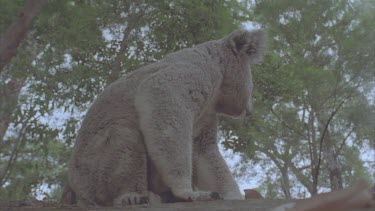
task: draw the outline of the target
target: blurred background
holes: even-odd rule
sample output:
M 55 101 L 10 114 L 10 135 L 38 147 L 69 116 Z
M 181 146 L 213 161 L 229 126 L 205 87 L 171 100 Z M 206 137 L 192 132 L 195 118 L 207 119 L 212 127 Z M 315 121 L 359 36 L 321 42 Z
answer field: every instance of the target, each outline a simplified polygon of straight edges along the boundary
M 255 111 L 251 118 L 244 120 L 221 119 L 219 133 L 221 149 L 241 188 L 255 188 L 268 199 L 287 198 L 305 198 L 312 194 L 345 188 L 361 177 L 374 184 L 375 178 L 375 0 L 147 0 L 0 0 L 0 200 L 12 200 L 39 199 L 58 200 L 67 179 L 67 161 L 83 117 L 96 96 L 110 83 L 142 66 L 159 60 L 169 53 L 207 41 L 220 38 L 238 28 L 264 28 L 269 36 L 267 55 L 263 64 L 253 66 Z

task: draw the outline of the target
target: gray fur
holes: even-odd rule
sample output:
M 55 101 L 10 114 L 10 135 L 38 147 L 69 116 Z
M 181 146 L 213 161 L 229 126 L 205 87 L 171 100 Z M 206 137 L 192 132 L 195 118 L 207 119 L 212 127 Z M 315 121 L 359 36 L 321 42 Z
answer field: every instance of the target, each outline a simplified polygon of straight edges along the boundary
M 194 200 L 212 200 L 219 193 L 223 199 L 242 199 L 239 189 L 218 149 L 217 142 L 217 113 L 235 117 L 242 117 L 250 114 L 252 110 L 252 84 L 250 64 L 259 63 L 265 52 L 265 36 L 262 30 L 253 31 L 237 30 L 221 40 L 211 41 L 167 55 L 165 58 L 156 63 L 148 65 L 118 80 L 109 86 L 100 94 L 87 113 L 78 135 L 69 164 L 69 185 L 77 196 L 81 204 L 94 204 L 106 206 L 119 206 L 144 203 L 143 198 L 148 197 L 151 203 L 165 201 L 170 197 L 183 201 Z

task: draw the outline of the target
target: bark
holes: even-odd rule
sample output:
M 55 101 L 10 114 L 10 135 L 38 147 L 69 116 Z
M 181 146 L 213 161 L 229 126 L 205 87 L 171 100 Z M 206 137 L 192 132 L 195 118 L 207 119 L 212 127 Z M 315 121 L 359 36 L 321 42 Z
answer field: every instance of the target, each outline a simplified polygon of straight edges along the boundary
M 11 171 L 13 167 L 13 165 L 16 161 L 17 160 L 20 148 L 20 147 L 25 140 L 24 141 L 25 131 L 25 127 L 26 123 L 22 125 L 22 127 L 18 133 L 18 134 L 17 138 L 11 143 L 13 144 L 11 152 L 9 158 L 5 163 L 3 168 L 1 169 L 0 170 L 0 191 L 1 189 L 8 178 Z
M 28 76 L 26 72 L 16 78 L 11 74 L 12 70 L 12 66 L 8 64 L 3 70 L 2 74 L 3 82 L 0 86 L 0 152 L 3 150 L 4 138 L 8 129 L 9 125 L 13 120 L 13 116 L 14 112 L 17 108 L 18 103 L 18 99 L 22 88 L 23 87 Z M 41 47 L 35 39 L 35 31 L 28 32 L 24 42 L 23 41 L 21 45 L 22 51 L 17 57 L 24 58 L 28 60 L 24 60 L 27 65 L 23 69 L 29 69 L 33 59 L 37 56 L 39 47 Z
M 293 165 L 291 165 L 289 166 L 294 175 L 296 176 L 298 180 L 312 195 L 315 194 L 315 190 L 312 182 L 311 182 L 310 178 L 305 176 L 300 169 Z
M 47 2 L 47 0 L 28 0 L 24 6 L 18 14 L 18 18 L 12 23 L 1 37 L 0 40 L 0 74 L 6 64 L 8 64 L 11 59 L 16 53 L 17 49 L 21 42 L 25 37 L 27 32 L 31 26 L 33 18 L 39 13 L 42 8 Z
M 288 160 L 288 156 L 284 154 L 283 156 L 276 152 L 276 149 L 275 149 L 271 151 L 267 150 L 260 150 L 269 157 L 274 163 L 280 171 L 281 173 L 281 188 L 286 199 L 290 199 L 291 197 L 290 188 L 291 188 L 290 184 L 290 180 L 288 172 L 289 171 L 289 167 L 296 169 L 296 167 Z M 308 188 L 308 184 L 304 183 L 305 180 L 303 174 L 299 171 L 299 173 L 295 172 L 298 179 L 300 179 L 302 184 L 306 185 L 307 189 Z M 279 162 L 279 158 L 284 162 Z M 282 159 L 285 158 L 287 159 Z
M 26 72 L 17 78 L 11 74 L 13 66 L 8 64 L 3 70 L 5 70 L 0 74 L 4 79 L 0 86 L 0 153 L 9 152 L 9 157 L 3 157 L 4 165 L 0 169 L 0 190 L 2 184 L 6 182 L 13 168 L 14 164 L 17 160 L 20 149 L 24 142 L 25 128 L 28 123 L 29 119 L 25 120 L 21 123 L 17 124 L 22 127 L 17 133 L 12 136 L 12 138 L 5 142 L 4 138 L 9 128 L 10 123 L 14 121 L 14 113 L 17 108 L 20 93 L 22 88 L 25 84 L 28 76 L 27 72 Z M 31 67 L 32 61 L 37 55 L 40 48 L 39 44 L 36 40 L 34 31 L 30 31 L 21 45 L 22 51 L 16 56 L 24 59 L 23 61 L 26 65 L 23 69 L 28 69 Z
M 331 175 L 332 173 L 331 187 L 336 188 L 342 189 L 342 180 L 336 175 L 340 175 L 342 178 L 340 166 L 334 151 L 333 144 L 331 143 L 332 146 L 330 147 L 328 142 L 328 148 L 325 150 L 323 150 L 323 146 L 325 145 L 325 141 L 332 141 L 330 134 L 327 140 L 327 131 L 329 134 L 329 126 L 333 118 L 343 105 L 346 101 L 350 99 L 354 93 L 350 93 L 347 97 L 343 99 L 333 111 L 330 115 L 323 112 L 315 112 L 321 136 L 320 139 L 319 152 L 316 170 L 314 173 L 313 178 L 316 182 L 316 186 L 318 184 L 318 180 L 319 176 L 322 155 L 325 151 L 326 158 L 329 159 L 327 165 L 332 165 L 328 167 Z M 328 117 L 327 120 L 323 119 L 321 115 L 325 115 L 324 118 Z M 333 157 L 330 157 L 329 153 L 333 153 Z M 339 172 L 336 168 L 340 168 Z
M 207 211 L 211 210 L 220 211 L 242 211 L 246 210 L 269 211 L 279 211 L 283 210 L 296 211 L 346 211 L 373 211 L 375 205 L 371 206 L 374 202 L 366 191 L 358 188 L 349 188 L 351 189 L 324 194 L 312 198 L 296 200 L 297 199 L 285 200 L 273 200 L 265 199 L 261 200 L 257 199 L 243 200 L 227 200 L 205 201 L 198 201 L 178 203 L 169 203 L 138 205 L 133 205 L 130 207 L 107 207 L 91 206 L 84 208 L 78 208 L 77 205 L 70 206 L 61 204 L 53 201 L 39 201 L 35 200 L 13 201 L 5 201 L 0 204 L 0 210 L 28 210 L 32 211 L 69 210 L 84 210 L 107 211 L 107 210 L 116 211 L 128 210 L 135 211 L 152 211 L 156 210 L 171 211 L 190 211 L 194 210 L 201 211 Z
M 318 154 L 316 143 L 316 132 L 314 124 L 314 120 L 315 118 L 314 113 L 311 109 L 309 116 L 309 121 L 308 126 L 310 133 L 310 137 L 309 141 L 310 145 L 311 169 L 312 181 L 312 186 L 310 192 L 312 195 L 317 194 L 317 190 L 318 182 L 317 178 L 314 176 L 316 173 L 317 172 Z
M 112 70 L 110 75 L 109 76 L 108 82 L 109 84 L 113 82 L 119 78 L 121 74 L 121 62 L 124 57 L 125 53 L 128 51 L 129 45 L 129 41 L 131 37 L 131 32 L 136 28 L 138 23 L 144 14 L 144 8 L 142 8 L 137 4 L 130 9 L 127 22 L 127 26 L 123 34 L 123 38 L 120 44 L 120 48 L 118 53 L 117 53 L 114 61 L 112 65 Z
M 121 62 L 125 54 L 128 49 L 128 45 L 130 34 L 130 33 L 132 30 L 132 26 L 130 26 L 128 25 L 124 31 L 123 39 L 122 40 L 120 44 L 120 48 L 112 65 L 112 71 L 110 75 L 109 76 L 109 83 L 111 83 L 118 79 L 120 77 L 121 69 Z
M 285 197 L 285 199 L 291 199 L 290 186 L 290 180 L 288 172 L 288 165 L 286 162 L 285 166 L 282 166 L 284 167 L 279 170 L 281 170 L 282 182 L 282 190 Z
M 327 138 L 327 143 L 326 149 L 324 153 L 326 158 L 325 159 L 326 163 L 329 173 L 330 183 L 332 192 L 333 191 L 335 190 L 339 190 L 343 189 L 342 174 L 342 168 L 336 157 L 332 147 L 331 141 L 328 141 L 331 138 Z
M 336 190 L 340 190 L 343 189 L 342 177 L 342 173 L 341 166 L 337 158 L 335 151 L 333 142 L 328 125 L 324 125 L 326 124 L 330 124 L 328 122 L 324 124 L 324 120 L 322 118 L 321 114 L 317 113 L 318 124 L 320 130 L 322 134 L 324 129 L 326 126 L 326 132 L 324 137 L 323 138 L 323 151 L 322 151 L 325 163 L 328 170 L 329 174 L 331 189 L 332 191 Z
M 359 210 L 374 210 L 375 206 L 375 200 L 369 191 L 367 182 L 364 180 L 359 180 L 355 185 L 344 190 L 339 191 L 335 191 L 327 193 L 318 194 L 310 198 L 297 201 L 293 208 L 287 210 L 300 211 L 325 211 L 338 210 L 342 211 Z M 281 208 L 280 206 L 279 209 L 274 209 L 274 211 L 279 210 L 286 210 Z
M 0 141 L 0 151 L 1 153 L 3 147 L 4 141 L 4 137 L 11 121 L 12 121 L 12 115 L 16 107 L 17 107 L 18 97 L 23 86 L 25 81 L 24 79 L 20 79 L 18 80 L 13 78 L 7 83 L 4 86 L 0 87 Z

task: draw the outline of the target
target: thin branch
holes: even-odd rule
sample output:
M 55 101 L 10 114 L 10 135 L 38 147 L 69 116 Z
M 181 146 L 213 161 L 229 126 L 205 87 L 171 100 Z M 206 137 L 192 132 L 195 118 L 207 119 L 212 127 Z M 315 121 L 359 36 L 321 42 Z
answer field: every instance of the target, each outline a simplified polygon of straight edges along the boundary
M 3 149 L 4 139 L 5 134 L 8 129 L 9 125 L 12 120 L 12 116 L 14 109 L 17 105 L 18 99 L 21 89 L 25 83 L 25 79 L 16 79 L 12 78 L 3 88 L 0 92 L 0 151 Z
M 308 139 L 308 137 L 304 134 L 301 132 L 296 130 L 296 129 L 289 125 L 281 119 L 281 117 L 277 115 L 275 111 L 274 111 L 272 107 L 271 108 L 272 115 L 273 113 L 277 119 L 286 127 L 299 135 L 306 139 Z
M 343 140 L 340 146 L 337 150 L 335 154 L 335 158 L 336 157 L 340 154 L 340 152 L 343 148 L 345 145 L 346 141 L 354 131 L 354 129 L 352 129 Z
M 326 133 L 328 129 L 328 127 L 331 121 L 335 115 L 346 101 L 351 97 L 353 96 L 351 94 L 347 96 L 338 106 L 331 114 L 323 130 L 323 132 L 319 144 L 320 142 L 319 148 L 318 163 L 316 167 L 316 171 L 314 177 L 315 181 L 318 181 L 318 177 L 320 169 L 321 161 L 322 151 L 323 141 L 325 137 Z
M 309 112 L 308 122 L 306 127 L 307 131 L 308 138 L 307 141 L 308 141 L 308 145 L 309 155 L 311 160 L 310 164 L 311 172 L 313 172 L 315 167 L 313 162 L 315 158 L 314 159 L 313 150 L 313 142 L 311 131 L 309 126 L 311 121 L 312 115 L 311 117 L 312 113 L 313 112 Z
M 123 36 L 123 38 L 120 44 L 120 48 L 112 65 L 112 71 L 109 77 L 109 83 L 110 83 L 118 79 L 120 75 L 121 69 L 121 61 L 123 58 L 125 54 L 128 49 L 128 45 L 130 34 L 130 33 L 133 29 L 133 24 L 129 24 L 128 22 L 128 25 L 124 31 Z
M 338 85 L 334 85 L 336 86 L 335 90 L 322 101 L 319 106 L 322 107 L 324 103 L 325 104 L 329 99 L 331 99 L 332 96 L 335 96 L 335 101 L 336 99 L 336 98 L 338 91 L 339 91 L 348 84 L 355 80 L 355 79 L 359 77 L 360 74 L 359 73 L 355 75 L 350 79 L 351 80 L 345 82 L 339 86 Z M 360 86 L 358 85 L 356 86 L 354 87 L 356 87 Z
M 261 150 L 262 154 L 263 153 L 271 159 L 277 167 L 277 168 L 281 170 L 282 169 L 282 165 L 279 161 L 277 156 L 276 155 L 278 154 L 276 150 L 272 150 L 270 153 L 268 150 Z
M 128 49 L 129 40 L 131 33 L 132 30 L 134 30 L 137 24 L 141 18 L 144 14 L 144 10 L 142 9 L 141 8 L 139 12 L 135 13 L 136 9 L 140 9 L 136 6 L 140 6 L 138 5 L 137 5 L 133 7 L 133 11 L 129 14 L 128 19 L 128 23 L 126 29 L 125 29 L 123 34 L 123 38 L 120 44 L 120 48 L 112 65 L 112 71 L 109 77 L 109 83 L 113 82 L 119 78 L 120 77 L 121 69 L 121 62 L 125 54 Z
M 17 159 L 18 155 L 18 148 L 22 140 L 25 136 L 26 123 L 25 123 L 21 125 L 23 126 L 22 127 L 14 143 L 13 149 L 9 158 L 8 162 L 7 162 L 5 167 L 1 170 L 0 175 L 0 188 L 3 186 L 7 179 L 9 174 L 9 171 L 15 160 Z
M 313 184 L 312 184 L 310 179 L 304 175 L 300 169 L 293 165 L 289 165 L 290 168 L 293 173 L 298 179 L 308 190 L 312 195 L 313 193 Z

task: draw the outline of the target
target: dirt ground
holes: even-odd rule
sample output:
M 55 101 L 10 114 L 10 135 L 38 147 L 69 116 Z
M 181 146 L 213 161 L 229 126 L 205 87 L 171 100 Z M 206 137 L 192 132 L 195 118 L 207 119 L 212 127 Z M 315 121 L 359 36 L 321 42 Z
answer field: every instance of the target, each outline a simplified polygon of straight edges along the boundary
M 146 205 L 130 206 L 125 209 L 128 211 L 172 211 L 176 210 L 181 211 L 187 211 L 191 210 L 198 211 L 207 211 L 211 210 L 220 211 L 265 211 L 277 206 L 289 202 L 284 200 L 243 200 L 239 201 L 226 201 L 192 202 L 176 203 L 156 205 Z M 3 211 L 30 210 L 28 211 L 50 211 L 73 210 L 90 210 L 105 211 L 103 210 L 116 211 L 125 210 L 124 208 L 104 207 L 91 207 L 83 209 L 76 206 L 67 206 L 56 202 L 46 201 L 15 201 L 9 202 L 0 202 L 0 210 Z M 373 207 L 368 209 L 362 209 L 362 211 L 374 211 Z

